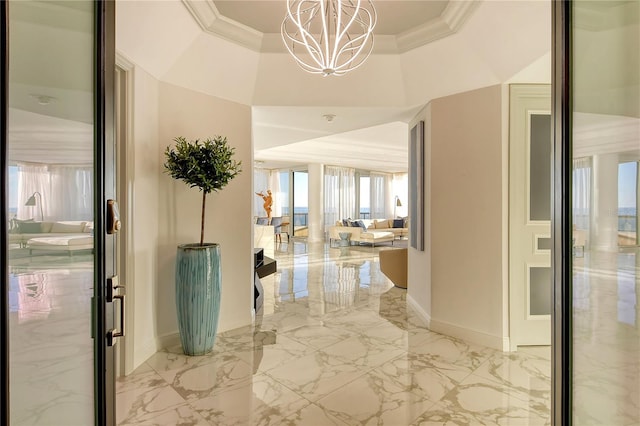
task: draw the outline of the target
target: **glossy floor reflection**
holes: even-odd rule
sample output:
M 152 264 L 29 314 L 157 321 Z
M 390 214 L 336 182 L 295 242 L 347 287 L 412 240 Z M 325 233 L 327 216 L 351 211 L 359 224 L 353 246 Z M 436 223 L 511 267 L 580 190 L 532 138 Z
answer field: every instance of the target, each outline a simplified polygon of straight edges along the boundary
M 9 279 L 10 385 L 11 425 L 85 425 L 93 423 L 93 380 L 94 372 L 93 341 L 91 337 L 91 299 L 93 292 L 93 258 L 89 253 L 72 257 L 63 255 L 15 256 L 26 250 L 17 249 L 10 251 Z
M 619 253 L 585 252 L 584 258 L 574 258 L 574 313 L 573 317 L 574 331 L 573 413 L 576 424 L 605 425 L 640 425 L 640 315 L 638 309 L 638 297 L 640 290 L 640 257 L 635 248 L 623 250 Z
M 264 309 L 255 326 L 219 334 L 214 350 L 209 356 L 186 357 L 177 346 L 158 352 L 131 375 L 119 380 L 117 394 L 118 421 L 122 425 L 146 424 L 169 425 L 415 425 L 446 424 L 550 425 L 550 348 L 530 348 L 514 353 L 503 353 L 428 331 L 406 306 L 406 290 L 395 288 L 379 270 L 378 252 L 389 248 L 354 247 L 342 249 L 291 241 L 277 246 L 278 272 L 262 281 L 265 289 Z

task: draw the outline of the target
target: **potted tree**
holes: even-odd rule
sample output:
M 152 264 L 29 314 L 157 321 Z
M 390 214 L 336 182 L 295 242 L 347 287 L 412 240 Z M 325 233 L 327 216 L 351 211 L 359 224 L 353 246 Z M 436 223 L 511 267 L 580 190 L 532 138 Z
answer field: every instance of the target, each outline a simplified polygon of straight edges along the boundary
M 204 243 L 204 233 L 206 198 L 209 193 L 219 191 L 241 172 L 241 162 L 233 159 L 235 149 L 229 146 L 226 137 L 216 136 L 212 139 L 188 141 L 183 137 L 174 138 L 175 147 L 166 147 L 164 169 L 170 176 L 202 191 L 202 201 L 200 235 L 200 243 L 178 245 L 177 250 L 175 284 L 176 304 L 180 337 L 184 353 L 188 355 L 204 355 L 212 350 L 215 340 L 219 315 L 221 294 L 221 256 L 219 243 Z

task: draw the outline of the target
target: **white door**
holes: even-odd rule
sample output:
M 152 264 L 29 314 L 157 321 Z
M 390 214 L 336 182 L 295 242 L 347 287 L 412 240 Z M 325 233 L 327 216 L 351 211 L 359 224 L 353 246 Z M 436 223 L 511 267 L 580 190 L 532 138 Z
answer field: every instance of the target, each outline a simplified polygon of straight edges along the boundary
M 551 305 L 552 283 L 551 258 L 551 200 L 552 178 L 550 92 L 550 85 L 510 85 L 510 92 L 510 280 L 510 346 L 512 351 L 523 345 L 551 345 Z

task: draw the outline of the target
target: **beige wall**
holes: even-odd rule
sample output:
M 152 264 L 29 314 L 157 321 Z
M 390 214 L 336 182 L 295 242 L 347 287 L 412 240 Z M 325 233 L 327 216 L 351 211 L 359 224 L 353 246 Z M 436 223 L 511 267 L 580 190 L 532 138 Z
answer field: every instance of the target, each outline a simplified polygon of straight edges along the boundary
M 131 87 L 130 99 L 132 120 L 126 150 L 128 201 L 128 221 L 124 223 L 130 237 L 127 242 L 130 255 L 127 262 L 129 306 L 127 311 L 131 326 L 127 333 L 126 368 L 127 373 L 138 366 L 159 349 L 178 340 L 174 296 L 174 263 L 177 244 L 199 241 L 201 193 L 165 175 L 163 165 L 165 147 L 173 143 L 173 138 L 180 135 L 190 138 L 204 138 L 218 134 L 225 135 L 236 150 L 236 158 L 242 161 L 244 171 L 219 193 L 208 195 L 205 228 L 205 240 L 221 243 L 223 283 L 222 306 L 218 331 L 222 331 L 250 324 L 253 292 L 251 205 L 252 169 L 251 112 L 249 107 L 160 82 L 139 66 L 130 63 L 129 71 Z
M 207 198 L 205 226 L 205 241 L 220 243 L 222 251 L 222 300 L 218 332 L 250 324 L 252 319 L 253 294 L 252 205 L 252 167 L 251 112 L 250 107 L 161 82 L 159 86 L 159 105 L 160 123 L 156 149 L 148 153 L 164 163 L 164 147 L 173 144 L 174 137 L 181 136 L 191 139 L 211 137 L 217 134 L 224 135 L 236 150 L 235 158 L 243 162 L 243 172 L 219 192 L 210 194 Z M 174 291 L 174 266 L 177 244 L 199 242 L 201 205 L 201 192 L 169 177 L 162 170 L 158 172 L 160 190 L 158 207 L 159 223 L 158 230 L 157 330 L 160 337 L 169 336 L 177 333 Z
M 130 126 L 129 139 L 126 143 L 126 176 L 128 192 L 128 210 L 123 218 L 123 223 L 129 236 L 127 240 L 130 256 L 127 262 L 127 297 L 134 305 L 127 305 L 127 312 L 133 320 L 128 322 L 134 326 L 126 332 L 127 352 L 133 357 L 127 361 L 128 372 L 143 362 L 157 350 L 156 316 L 158 312 L 156 307 L 158 227 L 158 177 L 159 163 L 157 155 L 158 127 L 158 81 L 139 67 L 131 67 L 128 72 L 134 93 L 130 96 L 131 108 L 131 116 L 136 118 Z
M 498 85 L 433 100 L 431 104 L 430 142 L 431 154 L 430 168 L 431 190 L 430 208 L 431 220 L 431 329 L 501 349 L 508 334 L 504 321 L 507 311 L 504 302 L 504 224 L 507 220 L 503 207 L 507 195 L 503 183 L 507 165 L 503 148 L 503 88 Z
M 418 251 L 409 245 L 408 254 L 408 295 L 407 300 L 410 306 L 420 314 L 426 322 L 430 324 L 431 314 L 432 293 L 431 282 L 431 213 L 430 209 L 431 203 L 431 132 L 431 105 L 429 104 L 409 123 L 408 138 L 410 148 L 411 129 L 420 121 L 425 121 L 425 155 L 424 164 L 425 168 L 424 195 L 424 226 L 425 232 L 424 251 Z M 414 226 L 414 218 L 410 218 L 410 226 Z M 408 205 L 414 201 L 409 199 Z M 410 204 L 407 211 L 411 211 Z

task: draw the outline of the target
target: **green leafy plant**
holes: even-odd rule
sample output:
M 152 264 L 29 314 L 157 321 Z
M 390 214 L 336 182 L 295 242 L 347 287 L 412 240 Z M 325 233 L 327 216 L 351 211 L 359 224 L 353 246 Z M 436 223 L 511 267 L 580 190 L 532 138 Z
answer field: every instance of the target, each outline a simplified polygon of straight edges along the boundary
M 204 245 L 204 230 L 206 197 L 208 193 L 218 191 L 223 188 L 242 171 L 241 166 L 242 162 L 233 159 L 235 148 L 229 146 L 226 137 L 216 136 L 212 139 L 189 141 L 183 137 L 174 138 L 175 147 L 167 147 L 165 151 L 166 160 L 164 164 L 165 170 L 172 178 L 183 181 L 191 187 L 195 187 L 203 192 L 202 205 L 201 228 L 200 245 Z

